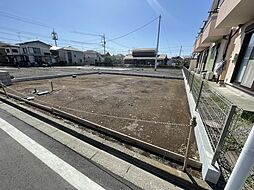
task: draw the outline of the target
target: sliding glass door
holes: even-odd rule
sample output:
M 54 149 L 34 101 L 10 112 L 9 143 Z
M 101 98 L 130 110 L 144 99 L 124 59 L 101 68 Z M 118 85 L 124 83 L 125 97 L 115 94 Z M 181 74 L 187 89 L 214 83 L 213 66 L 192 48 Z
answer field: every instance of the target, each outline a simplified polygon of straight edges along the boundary
M 240 66 L 237 74 L 235 82 L 236 82 L 245 87 L 249 88 L 253 88 L 254 76 L 254 35 L 252 32 L 252 35 L 248 45 L 246 49 Z

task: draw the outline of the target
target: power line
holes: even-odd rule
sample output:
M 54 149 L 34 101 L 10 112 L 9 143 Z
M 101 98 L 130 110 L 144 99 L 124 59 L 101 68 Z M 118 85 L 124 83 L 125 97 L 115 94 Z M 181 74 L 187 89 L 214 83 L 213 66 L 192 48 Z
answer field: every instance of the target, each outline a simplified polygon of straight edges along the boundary
M 14 20 L 18 20 L 18 21 L 31 24 L 47 28 L 52 28 L 52 27 L 40 22 L 30 19 L 22 17 L 9 13 L 2 11 L 0 11 L 0 16 L 6 17 Z
M 17 35 L 19 37 L 23 37 L 27 39 L 29 39 L 29 37 L 27 36 L 31 36 L 30 38 L 32 37 L 36 39 L 37 38 L 39 38 L 36 36 L 42 36 L 40 37 L 48 40 L 50 40 L 52 39 L 48 36 L 41 35 L 39 34 L 33 33 L 22 31 L 15 30 L 11 30 L 11 32 L 15 31 L 15 34 L 12 34 L 8 32 L 2 32 L 0 33 L 4 33 L 8 35 Z M 78 44 L 95 45 L 101 45 L 100 42 L 96 43 L 89 42 L 85 42 L 73 40 L 60 38 L 60 41 L 72 43 Z M 9 31 L 7 30 L 11 28 L 3 27 L 0 26 L 0 30 L 2 27 L 5 31 Z M 25 35 L 21 33 L 27 33 L 28 35 Z
M 156 18 L 141 26 L 123 35 L 116 37 L 112 39 L 107 40 L 110 41 L 112 41 L 117 40 L 121 38 L 123 38 L 127 36 L 140 30 L 149 25 L 159 18 L 160 17 L 156 17 Z
M 130 49 L 132 47 L 127 46 L 117 42 L 113 41 L 108 41 L 122 47 Z
M 77 31 L 71 31 L 71 33 L 80 34 L 81 35 L 92 36 L 96 36 L 103 37 L 103 35 L 99 34 L 90 33 L 86 33 Z

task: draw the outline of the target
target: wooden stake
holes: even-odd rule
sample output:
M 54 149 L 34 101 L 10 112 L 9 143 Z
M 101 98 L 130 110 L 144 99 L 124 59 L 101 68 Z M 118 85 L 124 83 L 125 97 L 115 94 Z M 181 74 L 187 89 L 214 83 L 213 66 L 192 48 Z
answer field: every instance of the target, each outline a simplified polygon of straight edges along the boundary
M 51 91 L 53 92 L 54 91 L 53 86 L 53 82 L 51 80 Z
M 189 152 L 192 140 L 192 136 L 193 136 L 192 134 L 194 130 L 194 128 L 196 125 L 196 117 L 193 117 L 190 122 L 190 128 L 188 140 L 187 144 L 186 151 L 184 159 L 183 171 L 186 171 L 188 158 L 189 156 Z

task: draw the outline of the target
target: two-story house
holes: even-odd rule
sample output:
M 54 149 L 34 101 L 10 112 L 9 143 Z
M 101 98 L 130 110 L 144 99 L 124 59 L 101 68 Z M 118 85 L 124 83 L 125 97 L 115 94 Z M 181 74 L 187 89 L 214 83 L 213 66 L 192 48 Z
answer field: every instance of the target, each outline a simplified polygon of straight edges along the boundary
M 53 47 L 50 48 L 50 53 L 51 51 L 52 56 L 54 59 L 54 64 L 63 65 L 68 65 L 66 66 L 75 65 L 80 65 L 80 66 L 85 64 L 84 61 L 84 55 L 83 51 L 80 50 L 76 48 L 70 46 L 66 47 L 61 47 L 63 48 L 53 46 Z
M 44 64 L 48 64 L 50 65 L 52 64 L 52 60 L 50 52 L 50 47 L 52 46 L 48 44 L 38 40 L 34 41 L 31 41 L 17 44 L 20 46 L 20 51 L 22 51 L 22 54 L 27 56 L 31 65 L 32 66 L 36 65 L 40 66 Z
M 197 55 L 197 60 L 196 71 L 201 72 L 206 71 L 208 79 L 211 79 L 213 75 L 217 77 L 223 83 L 236 87 L 245 91 L 254 92 L 254 10 L 254 5 L 253 0 L 214 0 L 206 22 L 204 22 L 199 33 L 194 45 L 193 53 Z M 221 67 L 221 72 L 218 74 L 218 67 Z
M 0 59 L 1 65 L 18 66 L 27 66 L 28 62 L 28 57 L 24 55 L 23 55 L 22 51 L 18 45 L 14 45 L 5 43 L 0 43 Z

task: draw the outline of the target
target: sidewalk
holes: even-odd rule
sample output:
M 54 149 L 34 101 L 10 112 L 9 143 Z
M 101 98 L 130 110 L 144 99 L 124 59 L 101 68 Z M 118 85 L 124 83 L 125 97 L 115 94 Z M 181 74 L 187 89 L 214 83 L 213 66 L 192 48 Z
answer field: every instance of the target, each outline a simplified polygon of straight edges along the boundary
M 216 90 L 222 95 L 233 103 L 237 105 L 239 107 L 246 111 L 254 112 L 254 96 L 252 96 L 236 88 L 232 87 L 228 85 L 227 85 L 224 87 L 220 87 L 219 84 L 218 84 L 214 82 L 208 81 L 209 85 Z

